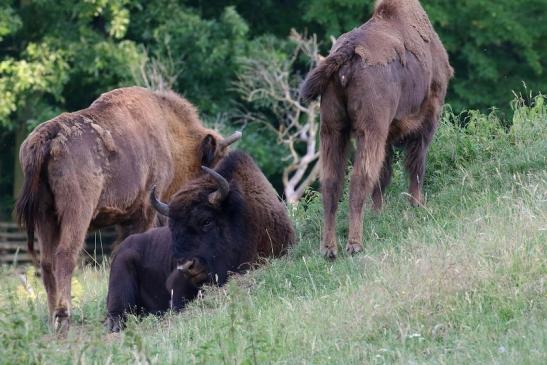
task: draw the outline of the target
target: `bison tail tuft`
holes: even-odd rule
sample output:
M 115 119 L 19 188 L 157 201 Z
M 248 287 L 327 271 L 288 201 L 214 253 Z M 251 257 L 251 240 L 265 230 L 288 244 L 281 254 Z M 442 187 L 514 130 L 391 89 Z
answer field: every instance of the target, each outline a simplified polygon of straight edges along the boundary
M 333 74 L 339 70 L 341 66 L 350 60 L 354 54 L 354 47 L 351 41 L 346 43 L 337 49 L 334 53 L 330 55 L 311 71 L 309 72 L 300 89 L 300 97 L 304 102 L 308 102 L 316 98 L 322 94 L 326 88 Z
M 24 176 L 24 182 L 16 203 L 15 208 L 17 223 L 21 226 L 25 226 L 27 233 L 27 246 L 30 254 L 35 265 L 37 264 L 36 254 L 34 250 L 34 233 L 37 216 L 39 213 L 39 208 L 40 196 L 40 186 L 42 183 L 43 171 L 43 167 L 49 154 L 49 141 L 46 139 L 37 138 L 26 142 L 32 145 L 28 149 L 25 143 L 21 149 L 20 158 Z

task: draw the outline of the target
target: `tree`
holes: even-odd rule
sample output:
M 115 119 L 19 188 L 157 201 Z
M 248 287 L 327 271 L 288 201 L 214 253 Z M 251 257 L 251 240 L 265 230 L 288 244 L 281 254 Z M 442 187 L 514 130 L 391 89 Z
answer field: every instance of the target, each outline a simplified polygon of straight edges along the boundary
M 236 96 L 230 86 L 238 70 L 237 58 L 247 53 L 248 37 L 248 26 L 232 6 L 223 8 L 217 18 L 205 19 L 194 9 L 169 1 L 161 0 L 142 3 L 142 10 L 135 14 L 129 27 L 129 36 L 137 42 L 146 46 L 150 57 L 162 60 L 167 64 L 171 64 L 176 71 L 176 77 L 173 87 L 198 106 L 201 112 L 211 115 L 226 112 L 232 105 L 232 99 Z
M 241 71 L 235 84 L 237 89 L 244 100 L 256 107 L 256 111 L 248 110 L 242 115 L 241 119 L 247 122 L 260 123 L 276 133 L 278 142 L 285 146 L 289 153 L 286 159 L 290 163 L 284 168 L 283 175 L 284 194 L 288 203 L 296 203 L 303 194 L 306 188 L 317 178 L 320 166 L 318 162 L 319 154 L 318 149 L 319 103 L 315 101 L 306 106 L 300 102 L 298 95 L 298 87 L 302 79 L 295 71 L 295 67 L 300 57 L 305 56 L 311 69 L 320 59 L 316 37 L 305 38 L 294 30 L 290 37 L 293 48 L 291 54 L 279 53 L 275 42 L 268 38 L 262 43 L 257 43 L 256 53 L 242 59 Z M 265 113 L 270 115 L 274 118 L 268 118 Z
M 439 0 L 424 1 L 424 6 L 449 53 L 451 62 L 455 70 L 455 79 L 452 81 L 448 101 L 457 111 L 471 107 L 484 109 L 494 106 L 509 111 L 509 101 L 513 98 L 512 90 L 519 91 L 523 89 L 523 82 L 527 84 L 528 88 L 537 91 L 547 91 L 547 78 L 545 74 L 547 67 L 547 2 L 543 0 L 526 0 L 522 1 L 502 0 L 495 1 L 483 0 L 470 0 L 451 2 Z
M 142 55 L 133 42 L 123 39 L 129 22 L 129 8 L 133 3 L 125 0 L 69 1 L 55 1 L 51 0 L 35 1 L 22 1 L 18 2 L 0 1 L 0 128 L 13 132 L 13 144 L 1 148 L 14 148 L 14 153 L 4 154 L 13 156 L 13 194 L 17 195 L 21 181 L 21 176 L 17 153 L 20 144 L 30 129 L 39 123 L 51 118 L 63 111 L 76 109 L 86 105 L 101 92 L 127 83 L 131 78 L 127 65 L 137 61 Z

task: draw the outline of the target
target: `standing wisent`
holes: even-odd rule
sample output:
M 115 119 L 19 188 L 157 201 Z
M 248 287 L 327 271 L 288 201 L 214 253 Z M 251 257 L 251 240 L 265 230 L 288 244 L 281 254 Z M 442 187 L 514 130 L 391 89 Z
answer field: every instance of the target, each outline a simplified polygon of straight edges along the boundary
M 121 245 L 112 262 L 107 301 L 108 314 L 106 323 L 108 331 L 120 331 L 127 313 L 143 314 L 164 312 L 170 308 L 178 310 L 197 295 L 199 287 L 205 283 L 223 285 L 226 281 L 230 272 L 241 272 L 260 262 L 260 258 L 280 256 L 295 242 L 295 234 L 285 206 L 279 199 L 275 191 L 250 156 L 236 150 L 222 159 L 214 170 L 204 167 L 206 174 L 186 184 L 173 197 L 169 204 L 157 200 L 154 190 L 150 193 L 152 203 L 159 213 L 169 218 L 169 227 L 162 227 L 128 237 Z
M 383 0 L 376 3 L 373 17 L 360 27 L 342 35 L 334 44 L 328 57 L 309 73 L 301 88 L 301 98 L 308 100 L 321 96 L 320 160 L 322 169 L 321 178 L 321 187 L 324 209 L 324 235 L 321 245 L 321 253 L 330 259 L 337 256 L 337 243 L 335 229 L 335 216 L 342 189 L 346 163 L 346 153 L 351 135 L 356 139 L 356 149 L 351 177 L 349 202 L 350 210 L 349 234 L 346 249 L 350 254 L 362 250 L 363 205 L 368 195 L 372 194 L 374 210 L 380 210 L 383 200 L 382 195 L 391 178 L 392 147 L 396 145 L 403 147 L 405 154 L 405 165 L 410 181 L 409 186 L 410 200 L 413 205 L 423 204 L 422 188 L 425 169 L 425 161 L 427 150 L 437 126 L 449 81 L 453 75 L 446 51 L 418 0 Z
M 65 113 L 38 126 L 24 141 L 20 150 L 20 159 L 25 179 L 16 207 L 19 222 L 26 226 L 29 250 L 33 256 L 34 231 L 36 231 L 40 248 L 40 262 L 44 284 L 47 292 L 50 320 L 58 332 L 64 333 L 68 329 L 71 298 L 71 277 L 88 230 L 117 224 L 119 241 L 132 233 L 145 231 L 152 225 L 156 215 L 148 200 L 148 193 L 154 183 L 162 197 L 169 198 L 181 185 L 201 173 L 200 165 L 212 166 L 227 153 L 227 146 L 239 138 L 240 134 L 224 139 L 214 131 L 203 127 L 193 105 L 173 92 L 155 92 L 139 87 L 115 89 L 102 95 L 87 108 L 73 113 Z

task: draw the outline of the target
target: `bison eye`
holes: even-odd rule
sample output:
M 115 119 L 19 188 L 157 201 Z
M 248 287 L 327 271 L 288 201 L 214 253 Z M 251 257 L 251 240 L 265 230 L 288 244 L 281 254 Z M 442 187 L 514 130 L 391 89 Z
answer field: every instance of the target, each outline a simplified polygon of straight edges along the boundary
M 204 230 L 208 230 L 212 227 L 213 223 L 213 220 L 209 218 L 205 218 L 201 223 L 201 228 Z

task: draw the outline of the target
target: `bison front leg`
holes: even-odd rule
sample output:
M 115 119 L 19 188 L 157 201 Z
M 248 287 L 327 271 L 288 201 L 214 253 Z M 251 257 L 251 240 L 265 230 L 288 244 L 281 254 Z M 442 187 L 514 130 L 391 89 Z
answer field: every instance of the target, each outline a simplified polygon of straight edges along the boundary
M 137 280 L 137 268 L 140 263 L 140 254 L 126 246 L 120 249 L 115 255 L 112 261 L 108 287 L 107 302 L 107 317 L 105 323 L 105 327 L 108 332 L 118 332 L 122 330 L 127 313 L 136 312 L 139 288 Z
M 378 180 L 384 160 L 385 152 L 385 136 L 372 130 L 361 130 L 355 132 L 357 148 L 354 161 L 352 175 L 350 183 L 350 194 L 349 198 L 350 212 L 350 216 L 348 242 L 346 248 L 348 253 L 353 254 L 362 250 L 363 213 L 363 208 L 365 200 Z
M 183 268 L 184 269 L 175 269 L 170 275 L 166 281 L 166 288 L 171 295 L 171 309 L 175 311 L 181 311 L 187 304 L 190 301 L 197 297 L 199 290 L 199 285 L 195 285 L 187 270 Z

